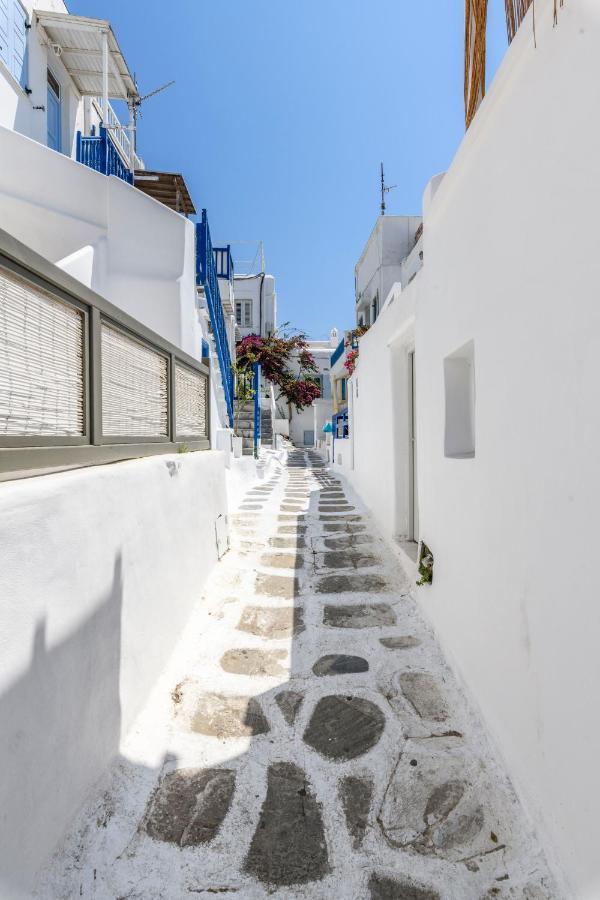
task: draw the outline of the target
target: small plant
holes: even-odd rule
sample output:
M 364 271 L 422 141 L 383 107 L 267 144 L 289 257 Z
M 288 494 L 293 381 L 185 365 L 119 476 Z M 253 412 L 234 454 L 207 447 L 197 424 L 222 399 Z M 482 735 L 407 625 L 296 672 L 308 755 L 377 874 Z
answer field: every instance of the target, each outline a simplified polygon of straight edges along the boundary
M 185 443 L 181 443 L 177 448 L 177 453 L 181 454 L 190 452 L 189 446 Z
M 432 583 L 433 577 L 433 572 L 434 558 L 432 553 L 424 541 L 421 541 L 419 553 L 418 566 L 418 570 L 421 578 L 416 582 L 417 586 L 421 586 Z

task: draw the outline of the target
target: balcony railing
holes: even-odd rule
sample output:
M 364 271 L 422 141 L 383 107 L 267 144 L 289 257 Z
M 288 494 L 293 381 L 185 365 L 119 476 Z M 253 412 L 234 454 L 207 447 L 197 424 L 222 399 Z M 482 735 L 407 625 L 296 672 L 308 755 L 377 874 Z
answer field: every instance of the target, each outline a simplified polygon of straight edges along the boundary
M 113 175 L 120 178 L 128 183 L 133 185 L 133 175 L 123 161 L 110 134 L 104 126 L 99 126 L 99 136 L 83 136 L 81 132 L 77 132 L 77 161 L 105 175 Z
M 215 262 L 217 273 L 217 277 L 233 281 L 234 275 L 234 266 L 230 248 L 230 244 L 223 248 L 214 247 L 213 251 L 215 258 Z
M 103 101 L 102 97 L 95 97 L 91 100 L 103 124 L 109 130 L 116 146 L 122 157 L 123 161 L 128 168 L 130 167 L 131 153 L 131 140 L 126 127 L 121 124 L 110 102 L 108 104 L 106 118 L 103 113 Z M 134 169 L 140 169 L 144 168 L 144 163 L 134 152 Z
M 332 368 L 343 354 L 345 346 L 345 336 L 340 342 L 335 350 L 331 356 L 330 365 Z
M 218 277 L 214 251 L 212 245 L 206 210 L 202 210 L 202 221 L 196 224 L 196 280 L 198 285 L 203 287 L 209 312 L 212 329 L 218 358 L 230 427 L 233 427 L 233 409 L 234 387 L 231 356 L 218 283 Z

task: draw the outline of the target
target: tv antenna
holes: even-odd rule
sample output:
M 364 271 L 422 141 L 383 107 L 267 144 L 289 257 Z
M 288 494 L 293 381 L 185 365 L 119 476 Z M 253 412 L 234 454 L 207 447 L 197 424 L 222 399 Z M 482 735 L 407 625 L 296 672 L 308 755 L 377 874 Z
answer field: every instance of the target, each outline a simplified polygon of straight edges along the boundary
M 397 187 L 397 185 L 391 185 L 389 186 L 385 184 L 384 171 L 383 161 L 380 165 L 381 191 L 381 216 L 385 215 L 386 206 L 385 201 L 385 195 L 393 189 Z
M 145 95 L 131 101 L 131 110 L 133 122 L 133 134 L 134 152 L 137 148 L 137 119 L 142 116 L 141 107 L 143 103 L 152 97 L 164 91 L 174 84 L 176 80 L 172 80 L 151 91 Z

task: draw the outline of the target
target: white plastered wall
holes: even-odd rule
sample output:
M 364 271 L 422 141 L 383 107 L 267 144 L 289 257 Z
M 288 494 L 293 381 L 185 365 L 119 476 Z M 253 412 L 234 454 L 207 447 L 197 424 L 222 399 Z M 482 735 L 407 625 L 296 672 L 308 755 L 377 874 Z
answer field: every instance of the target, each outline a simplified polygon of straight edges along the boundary
M 36 871 L 50 854 L 94 783 L 119 751 L 119 745 L 164 666 L 216 560 L 215 521 L 227 512 L 223 454 L 208 452 L 150 458 L 5 483 L 0 490 L 0 597 L 0 770 L 4 773 L 0 786 L 0 896 L 5 900 L 30 897 Z
M 594 0 L 564 3 L 554 28 L 552 0 L 536 2 L 537 50 L 533 45 L 531 14 L 527 17 L 436 196 L 425 210 L 424 257 L 416 330 L 421 532 L 435 556 L 433 584 L 420 597 L 445 647 L 480 706 L 500 746 L 516 784 L 532 810 L 549 854 L 556 853 L 569 882 L 566 897 L 595 900 L 600 896 L 600 865 L 597 849 L 597 798 L 600 792 L 600 726 L 596 698 L 600 684 L 600 619 L 595 545 L 598 537 L 600 419 L 598 415 L 600 308 L 600 260 L 597 222 L 600 199 L 600 105 L 600 5 Z M 475 398 L 475 458 L 445 457 L 444 359 L 473 341 Z
M 104 176 L 14 131 L 0 127 L 0 199 L 3 228 L 31 248 L 81 280 L 116 305 L 194 357 L 200 359 L 202 338 L 197 309 L 194 226 L 187 219 L 117 178 Z

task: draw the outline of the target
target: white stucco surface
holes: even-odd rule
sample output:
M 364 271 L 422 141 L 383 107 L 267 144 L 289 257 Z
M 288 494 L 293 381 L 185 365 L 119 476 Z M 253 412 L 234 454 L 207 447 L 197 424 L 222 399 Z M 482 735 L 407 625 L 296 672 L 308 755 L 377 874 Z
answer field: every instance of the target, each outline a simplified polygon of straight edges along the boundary
M 128 313 L 194 357 L 200 358 L 202 331 L 197 310 L 194 227 L 191 222 L 118 178 L 105 176 L 14 131 L 0 127 L 0 201 L 2 208 L 2 228 L 53 263 L 57 264 Z
M 414 348 L 414 332 L 415 312 L 420 281 L 420 275 L 403 291 L 399 284 L 394 286 L 390 299 L 375 324 L 360 338 L 358 363 L 353 376 L 348 382 L 349 439 L 335 440 L 334 453 L 342 457 L 333 466 L 339 466 L 348 480 L 371 509 L 379 528 L 388 539 L 408 537 L 410 505 L 409 490 L 409 427 L 410 409 L 409 354 Z
M 597 530 L 599 498 L 595 447 L 600 443 L 597 408 L 600 258 L 597 251 L 597 202 L 600 197 L 600 129 L 593 111 L 599 107 L 600 7 L 592 0 L 564 4 L 553 28 L 553 3 L 536 2 L 537 50 L 533 45 L 531 12 L 525 20 L 447 174 L 430 185 L 424 198 L 424 268 L 363 339 L 355 381 L 354 470 L 345 474 L 371 509 L 384 534 L 402 534 L 401 507 L 408 508 L 406 484 L 397 467 L 408 415 L 405 388 L 394 372 L 394 345 L 410 343 L 409 312 L 401 307 L 414 291 L 414 340 L 416 351 L 417 449 L 420 534 L 435 555 L 433 585 L 421 593 L 421 603 L 462 681 L 472 690 L 521 794 L 542 831 L 545 845 L 567 878 L 563 896 L 585 900 L 600 897 L 600 868 L 597 851 L 596 799 L 599 789 L 600 722 L 589 704 L 600 682 L 600 617 L 595 599 L 597 576 L 593 546 Z M 464 411 L 467 398 L 446 404 L 443 362 L 467 351 L 473 359 L 474 422 L 470 453 L 454 452 L 445 440 L 455 409 Z
M 223 454 L 208 451 L 138 460 L 5 483 L 0 488 L 0 597 L 0 770 L 0 896 L 5 900 L 30 897 L 34 874 L 53 849 L 89 791 L 112 760 L 166 662 L 216 560 L 215 522 L 227 514 Z

